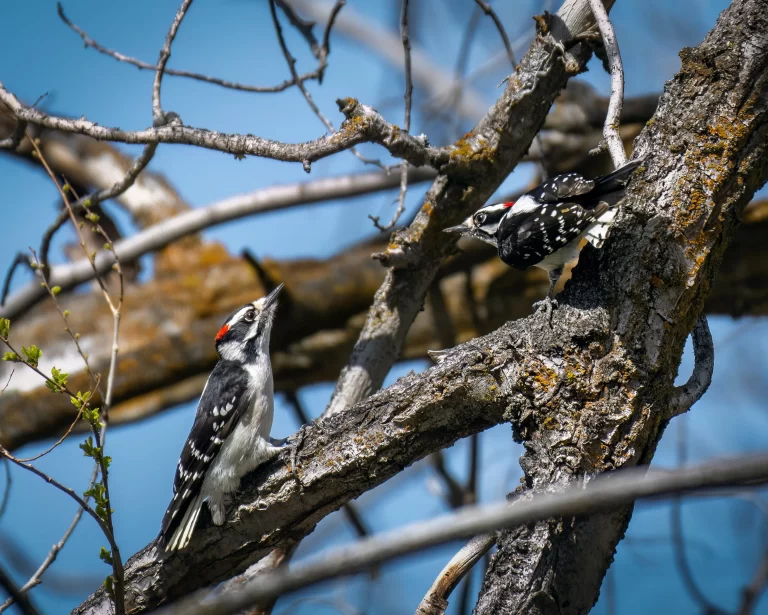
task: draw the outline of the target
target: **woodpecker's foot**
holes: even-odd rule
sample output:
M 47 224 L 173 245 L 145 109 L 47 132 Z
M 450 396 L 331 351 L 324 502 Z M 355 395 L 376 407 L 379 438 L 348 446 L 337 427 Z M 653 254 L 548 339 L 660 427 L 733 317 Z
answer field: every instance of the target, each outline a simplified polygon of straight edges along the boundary
M 547 319 L 548 323 L 551 329 L 552 323 L 552 314 L 554 308 L 558 307 L 558 303 L 556 299 L 548 295 L 546 298 L 533 304 L 534 309 L 537 311 L 543 311 Z

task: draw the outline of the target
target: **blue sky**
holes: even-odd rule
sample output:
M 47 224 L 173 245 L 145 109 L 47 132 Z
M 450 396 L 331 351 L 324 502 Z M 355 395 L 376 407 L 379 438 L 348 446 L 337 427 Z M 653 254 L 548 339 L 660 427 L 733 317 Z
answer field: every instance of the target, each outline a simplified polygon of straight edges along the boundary
M 42 107 L 58 113 L 87 117 L 102 124 L 138 129 L 151 125 L 151 75 L 83 48 L 81 41 L 58 20 L 54 1 L 6 3 L 3 9 L 5 28 L 0 43 L 0 81 L 23 100 L 33 101 L 47 91 Z M 692 461 L 764 447 L 768 416 L 763 405 L 766 377 L 762 359 L 768 349 L 768 328 L 760 321 L 715 318 L 712 324 L 717 353 L 717 366 L 712 389 L 687 417 Z M 176 460 L 192 420 L 195 404 L 186 404 L 142 424 L 113 429 L 108 436 L 118 538 L 124 555 L 132 554 L 155 536 L 171 490 Z M 288 74 L 263 0 L 200 0 L 193 5 L 174 44 L 170 65 L 254 84 L 280 83 Z M 222 242 L 233 254 L 248 246 L 259 257 L 327 256 L 373 233 L 367 214 L 390 216 L 395 192 L 334 204 L 301 208 L 238 221 L 207 231 L 205 237 Z M 618 0 L 613 14 L 627 73 L 627 95 L 659 91 L 679 66 L 678 49 L 698 43 L 726 3 L 722 0 L 677 2 Z M 739 589 L 751 576 L 765 544 L 765 523 L 752 504 L 713 499 L 685 504 L 684 515 L 695 574 L 710 598 L 722 606 L 735 606 Z M 180 114 L 186 124 L 297 142 L 323 135 L 324 129 L 296 90 L 256 96 L 167 76 L 163 89 L 163 106 Z M 314 163 L 310 177 L 299 166 L 258 159 L 237 160 L 219 153 L 178 146 L 160 146 L 150 168 L 165 175 L 189 203 L 199 207 L 237 193 L 324 176 L 367 170 L 348 152 Z M 673 565 L 667 505 L 639 505 L 611 572 L 617 595 L 617 612 L 626 615 L 657 610 L 694 611 Z M 451 545 L 384 566 L 375 582 L 361 577 L 281 600 L 275 613 L 338 613 L 327 601 L 342 600 L 369 614 L 413 611 L 434 577 L 457 547 Z M 144 0 L 124 3 L 71 0 L 63 5 L 69 17 L 103 44 L 150 62 L 155 60 L 177 6 L 175 1 Z M 322 87 L 309 86 L 320 107 L 337 125 L 341 119 L 333 100 L 350 95 L 377 107 L 391 122 L 402 123 L 402 75 L 354 42 L 334 36 L 329 68 Z M 16 560 L 7 543 L 12 539 L 38 563 L 68 525 L 75 506 L 68 499 L 29 474 L 13 469 L 12 499 L 0 525 L 0 561 Z M 0 233 L 0 270 L 19 251 L 38 244 L 41 233 L 55 215 L 56 190 L 32 167 L 0 155 L 0 174 L 6 203 Z M 367 522 L 377 532 L 446 512 L 432 470 L 423 461 L 359 501 Z M 85 518 L 50 572 L 57 577 L 86 576 L 85 588 L 69 582 L 75 593 L 61 594 L 37 588 L 33 599 L 48 613 L 64 612 L 76 605 L 109 570 L 96 557 L 103 540 L 92 521 Z M 474 5 L 473 1 L 411 0 L 415 39 L 443 69 L 452 72 L 459 39 Z M 512 442 L 508 428 L 502 425 L 482 435 L 481 501 L 499 500 L 517 484 L 520 447 Z M 39 462 L 40 467 L 81 491 L 91 469 L 73 439 Z M 341 515 L 331 515 L 301 546 L 299 558 L 355 538 Z M 497 2 L 499 14 L 513 39 L 532 28 L 530 16 L 541 9 L 539 2 Z M 397 16 L 389 2 L 348 1 L 348 7 L 381 24 L 394 25 Z M 484 19 L 469 69 L 499 50 L 497 31 Z M 303 390 L 300 396 L 313 416 L 321 413 L 333 387 L 320 385 Z M 675 435 L 680 418 L 669 427 L 653 463 L 675 466 Z M 273 433 L 284 437 L 298 428 L 280 398 Z M 474 84 L 490 105 L 498 93 L 496 86 L 505 74 L 502 69 Z M 448 452 L 448 463 L 460 477 L 466 472 L 467 442 L 460 442 Z M 287 28 L 288 40 L 304 71 L 314 66 L 297 36 Z M 603 93 L 609 92 L 607 76 L 595 62 L 584 77 Z M 503 187 L 522 186 L 532 171 L 523 165 Z M 422 132 L 428 118 L 416 104 L 412 132 Z M 418 362 L 397 366 L 387 381 L 426 365 Z M 408 209 L 418 206 L 424 187 L 409 191 Z M 365 154 L 389 160 L 379 147 L 362 147 Z M 61 261 L 60 245 L 70 239 L 63 233 L 54 248 L 54 260 Z M 687 354 L 680 372 L 688 375 L 691 365 Z M 38 446 L 19 451 L 20 456 L 38 452 Z M 608 613 L 604 599 L 594 612 Z M 768 601 L 762 600 L 761 612 L 768 613 Z M 27 571 L 15 571 L 21 582 Z

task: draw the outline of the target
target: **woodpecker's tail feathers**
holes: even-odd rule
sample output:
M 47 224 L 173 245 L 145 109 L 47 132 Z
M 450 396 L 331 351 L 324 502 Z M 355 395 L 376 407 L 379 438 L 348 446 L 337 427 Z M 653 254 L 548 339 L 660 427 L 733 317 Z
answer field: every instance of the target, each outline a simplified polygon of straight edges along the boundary
M 180 523 L 172 535 L 166 546 L 166 552 L 169 552 L 183 549 L 189 544 L 197 522 L 203 503 L 204 498 L 202 494 L 198 494 L 192 502 L 190 502 Z
M 598 194 L 603 194 L 623 190 L 632 174 L 645 160 L 641 158 L 629 162 L 622 167 L 607 175 L 597 179 L 596 182 L 594 192 Z
M 617 208 L 610 208 L 598 218 L 592 226 L 586 232 L 585 237 L 594 247 L 600 249 L 607 238 L 617 212 Z

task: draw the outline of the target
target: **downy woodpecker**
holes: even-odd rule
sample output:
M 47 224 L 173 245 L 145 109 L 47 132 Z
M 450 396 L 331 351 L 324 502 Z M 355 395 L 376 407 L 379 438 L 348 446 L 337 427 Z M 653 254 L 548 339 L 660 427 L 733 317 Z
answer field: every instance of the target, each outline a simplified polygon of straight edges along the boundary
M 641 164 L 642 160 L 635 160 L 606 176 L 589 180 L 578 174 L 572 173 L 555 176 L 520 197 L 517 201 L 484 206 L 459 225 L 443 230 L 479 239 L 497 247 L 500 258 L 508 265 L 520 270 L 535 266 L 548 271 L 550 282 L 549 294 L 543 304 L 549 312 L 553 302 L 555 286 L 566 264 L 577 256 L 580 242 L 583 238 L 597 248 L 601 248 L 617 212 L 616 206 L 623 197 L 626 185 L 633 171 Z
M 269 351 L 270 335 L 282 284 L 266 297 L 244 305 L 229 317 L 216 335 L 215 342 L 220 359 L 209 376 L 199 402 L 193 426 L 181 453 L 173 485 L 173 498 L 164 515 L 160 536 L 167 552 L 186 548 L 194 531 L 203 503 L 207 501 L 214 525 L 223 525 L 225 518 L 224 496 L 237 490 L 244 475 L 275 456 L 281 449 L 269 436 L 273 419 L 273 380 Z

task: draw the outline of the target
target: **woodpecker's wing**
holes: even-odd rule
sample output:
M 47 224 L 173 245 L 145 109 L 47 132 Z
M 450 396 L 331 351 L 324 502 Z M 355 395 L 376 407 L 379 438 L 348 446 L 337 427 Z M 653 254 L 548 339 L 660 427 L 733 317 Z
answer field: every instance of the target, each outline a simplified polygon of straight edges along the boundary
M 195 421 L 182 451 L 175 476 L 173 488 L 174 496 L 162 520 L 161 537 L 165 540 L 171 536 L 182 519 L 187 508 L 200 491 L 205 474 L 219 451 L 223 442 L 234 428 L 247 406 L 248 401 L 247 388 L 248 382 L 246 373 L 238 364 L 228 361 L 220 360 L 209 377 L 198 405 Z
M 586 194 L 595 189 L 595 181 L 587 179 L 576 173 L 569 173 L 556 176 L 549 179 L 537 187 L 527 193 L 530 196 L 541 203 L 556 203 Z
M 511 216 L 502 220 L 499 231 L 499 237 L 509 237 L 511 241 L 500 247 L 500 254 L 506 263 L 516 268 L 524 269 L 534 265 L 549 255 L 563 247 L 577 237 L 610 208 L 607 202 L 600 202 L 587 209 L 577 202 L 562 202 L 545 205 L 530 213 L 522 223 Z M 515 232 L 514 226 L 519 224 Z

